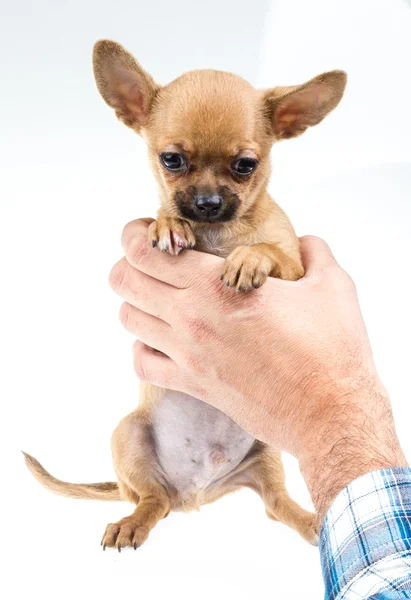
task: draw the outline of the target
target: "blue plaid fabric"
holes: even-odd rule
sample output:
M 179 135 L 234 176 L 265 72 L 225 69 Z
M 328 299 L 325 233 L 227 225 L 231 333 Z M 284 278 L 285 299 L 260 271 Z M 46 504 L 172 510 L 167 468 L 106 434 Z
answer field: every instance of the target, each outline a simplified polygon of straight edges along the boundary
M 325 596 L 326 600 L 358 600 L 362 599 L 385 600 L 411 598 L 411 468 L 394 468 L 371 472 L 354 481 L 343 490 L 334 501 L 325 518 L 320 535 L 320 551 L 326 592 Z

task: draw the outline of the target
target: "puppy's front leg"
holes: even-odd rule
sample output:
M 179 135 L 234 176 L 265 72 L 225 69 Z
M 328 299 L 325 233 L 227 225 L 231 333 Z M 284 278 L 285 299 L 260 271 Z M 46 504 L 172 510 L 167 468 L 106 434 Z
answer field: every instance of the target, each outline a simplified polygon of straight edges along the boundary
M 157 220 L 150 225 L 148 233 L 149 241 L 152 243 L 153 247 L 157 246 L 160 250 L 177 256 L 182 250 L 194 248 L 196 240 L 193 232 L 188 222 L 182 219 L 168 217 L 160 213 Z
M 248 246 L 240 246 L 233 251 L 227 258 L 225 262 L 223 275 L 221 279 L 229 286 L 243 292 L 248 291 L 253 288 L 259 288 L 266 280 L 268 276 L 276 277 L 286 280 L 296 280 L 304 275 L 304 270 L 301 263 L 291 258 L 275 244 L 261 243 Z

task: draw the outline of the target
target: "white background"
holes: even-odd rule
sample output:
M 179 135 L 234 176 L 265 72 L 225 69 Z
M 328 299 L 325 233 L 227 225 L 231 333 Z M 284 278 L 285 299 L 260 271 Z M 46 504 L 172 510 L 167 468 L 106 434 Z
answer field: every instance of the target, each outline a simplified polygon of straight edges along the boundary
M 166 595 L 180 600 L 212 598 L 320 598 L 323 592 L 317 552 L 284 526 L 268 521 L 260 500 L 248 489 L 189 515 L 173 514 L 156 527 L 145 546 L 135 552 L 102 552 L 99 543 L 106 524 L 132 512 L 127 504 L 64 500 L 43 490 L 25 469 L 19 450 L 23 448 L 39 458 L 53 474 L 70 481 L 101 481 L 113 479 L 109 442 L 112 429 L 136 405 L 138 385 L 131 366 L 131 339 L 116 321 L 119 302 L 106 283 L 111 266 L 121 255 L 119 237 L 124 223 L 139 216 L 155 216 L 156 191 L 147 167 L 143 142 L 117 122 L 96 92 L 91 71 L 91 49 L 96 38 L 109 37 L 123 43 L 162 84 L 188 69 L 210 67 L 235 71 L 258 86 L 299 83 L 329 68 L 345 68 L 350 78 L 345 98 L 333 115 L 299 140 L 281 143 L 273 152 L 272 193 L 292 218 L 299 234 L 320 234 L 329 241 L 342 265 L 355 277 L 381 375 L 391 394 L 399 432 L 406 453 L 411 457 L 409 372 L 411 331 L 409 267 L 411 255 L 411 70 L 411 10 L 405 0 L 359 0 L 195 1 L 84 0 L 58 1 L 2 0 L 0 20 L 1 68 L 0 125 L 1 263 L 1 428 L 2 576 L 0 584 L 8 598 L 100 598 L 123 597 L 156 599 Z M 286 458 L 290 491 L 306 507 L 310 501 L 294 460 Z

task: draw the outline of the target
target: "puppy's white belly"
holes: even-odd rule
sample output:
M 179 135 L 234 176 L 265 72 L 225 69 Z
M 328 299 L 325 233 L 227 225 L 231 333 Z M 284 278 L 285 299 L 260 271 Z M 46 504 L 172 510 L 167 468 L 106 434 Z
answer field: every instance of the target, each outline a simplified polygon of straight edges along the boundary
M 253 437 L 242 429 L 228 417 L 218 410 L 197 399 L 182 393 L 167 390 L 161 400 L 154 406 L 152 425 L 153 436 L 158 460 L 169 482 L 184 496 L 198 493 L 208 487 L 215 481 L 229 474 L 245 457 L 255 441 Z

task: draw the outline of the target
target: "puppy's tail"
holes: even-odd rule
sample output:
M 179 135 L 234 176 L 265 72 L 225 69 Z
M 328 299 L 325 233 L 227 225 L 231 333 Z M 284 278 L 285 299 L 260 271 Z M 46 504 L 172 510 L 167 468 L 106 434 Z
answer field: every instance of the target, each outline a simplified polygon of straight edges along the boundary
M 87 484 L 74 484 L 62 481 L 55 478 L 49 473 L 44 468 L 35 458 L 24 452 L 23 453 L 28 468 L 36 479 L 47 489 L 61 496 L 78 499 L 87 499 L 113 501 L 117 501 L 122 500 L 117 482 L 111 482 Z

